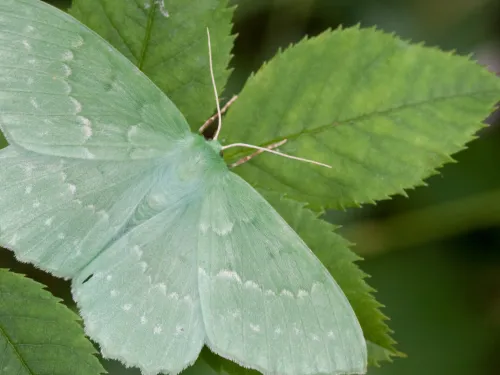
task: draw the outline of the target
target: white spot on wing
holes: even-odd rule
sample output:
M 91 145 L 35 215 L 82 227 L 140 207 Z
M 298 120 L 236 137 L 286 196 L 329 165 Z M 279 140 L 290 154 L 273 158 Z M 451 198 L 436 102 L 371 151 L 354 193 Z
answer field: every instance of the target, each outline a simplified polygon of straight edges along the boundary
M 110 293 L 110 294 L 112 297 L 116 297 L 118 294 L 119 293 L 115 290 L 111 290 Z
M 198 270 L 198 274 L 201 276 L 207 276 L 207 272 L 201 267 L 199 267 Z
M 165 283 L 161 283 L 157 284 L 158 287 L 163 294 L 166 295 L 166 292 L 167 288 Z
M 32 189 L 32 185 L 27 185 L 29 186 L 26 186 L 25 190 L 25 194 L 29 194 L 31 193 L 33 188 Z
M 132 307 L 132 305 L 130 304 L 124 304 L 122 307 L 123 310 L 125 311 L 129 311 Z
M 298 328 L 296 323 L 294 323 L 294 325 L 293 329 L 296 335 L 299 335 L 301 332 L 302 331 Z
M 39 107 L 39 105 L 35 98 L 31 98 L 30 101 L 30 102 L 33 107 L 33 108 L 38 109 Z
M 112 275 L 107 275 L 106 278 L 107 281 L 111 281 L 112 279 Z
M 306 291 L 301 289 L 298 292 L 297 297 L 300 298 L 304 298 L 308 296 L 310 294 Z
M 76 186 L 73 184 L 68 184 L 68 187 L 71 193 L 74 194 L 76 191 Z
M 251 330 L 255 332 L 260 332 L 261 328 L 260 329 L 260 325 L 257 325 L 251 324 L 249 325 Z
M 92 135 L 92 129 L 90 125 L 85 125 L 82 127 L 82 131 L 84 136 L 84 141 L 88 140 Z
M 83 107 L 82 106 L 82 105 L 78 100 L 71 96 L 69 96 L 70 99 L 74 106 L 74 110 L 75 114 L 77 114 L 81 112 Z
M 178 300 L 179 298 L 179 294 L 175 292 L 171 293 L 168 296 L 169 299 L 173 299 Z
M 82 130 L 84 137 L 85 142 L 87 140 L 91 137 L 93 133 L 92 129 L 92 125 L 91 121 L 87 118 L 83 116 L 78 116 L 78 120 L 79 120 L 82 126 Z
M 244 283 L 244 286 L 249 289 L 261 290 L 261 287 L 255 282 L 251 280 L 249 280 Z
M 77 48 L 81 47 L 84 43 L 84 42 L 83 38 L 79 35 L 78 34 L 78 39 L 72 42 L 72 46 L 73 48 Z
M 72 74 L 72 70 L 71 69 L 68 65 L 64 64 L 63 65 L 63 71 L 64 69 L 63 75 L 66 77 L 68 77 Z
M 210 227 L 209 225 L 202 222 L 199 224 L 199 228 L 202 234 L 205 234 L 208 230 Z
M 31 46 L 27 40 L 23 40 L 22 43 L 26 50 L 31 50 Z
M 220 236 L 224 236 L 231 232 L 233 230 L 234 224 L 229 222 L 227 222 L 223 224 L 219 224 L 219 226 L 211 226 L 213 231 L 218 235 Z
M 61 232 L 61 233 L 58 234 L 58 239 L 62 239 L 61 240 L 65 238 L 65 234 Z
M 53 217 L 49 217 L 51 218 L 46 219 L 44 223 L 46 226 L 51 226 L 53 219 Z
M 27 176 L 30 177 L 31 177 L 33 169 L 35 168 L 33 164 L 28 163 L 23 165 L 22 168 Z
M 229 311 L 229 313 L 233 318 L 237 318 L 241 316 L 241 311 L 238 309 L 233 309 Z
M 241 284 L 242 282 L 241 278 L 240 277 L 237 272 L 225 269 L 222 269 L 216 276 L 217 278 L 230 280 L 234 280 Z
M 132 249 L 135 254 L 140 258 L 143 254 L 143 252 L 139 246 L 138 245 L 134 245 Z
M 33 31 L 34 31 L 34 27 L 30 25 L 27 25 L 25 28 L 25 32 L 29 33 Z
M 290 291 L 286 289 L 283 289 L 280 293 L 281 296 L 294 297 L 293 293 Z
M 282 331 L 280 327 L 279 326 L 275 328 L 274 332 L 279 335 L 283 332 Z
M 154 328 L 153 332 L 155 333 L 153 334 L 160 334 L 162 331 L 162 326 L 160 325 L 156 325 Z
M 40 202 L 37 200 L 35 200 L 32 205 L 34 209 L 35 208 L 38 208 L 40 206 Z
M 72 52 L 68 50 L 69 51 L 65 51 L 62 55 L 62 57 L 61 55 L 63 61 L 69 61 L 73 60 L 74 56 Z
M 311 289 L 311 294 L 314 294 L 322 291 L 322 288 L 323 284 L 318 282 L 314 282 Z

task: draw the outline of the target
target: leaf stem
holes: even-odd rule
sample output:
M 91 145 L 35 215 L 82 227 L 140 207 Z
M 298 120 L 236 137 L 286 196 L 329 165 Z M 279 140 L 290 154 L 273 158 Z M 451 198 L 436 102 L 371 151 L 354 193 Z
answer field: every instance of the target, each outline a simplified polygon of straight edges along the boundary
M 201 134 L 203 134 L 207 127 L 208 128 L 218 117 L 218 113 L 217 113 L 212 116 L 200 127 L 199 132 Z M 224 114 L 235 101 L 237 100 L 238 96 L 234 95 L 224 106 L 221 110 L 221 114 Z

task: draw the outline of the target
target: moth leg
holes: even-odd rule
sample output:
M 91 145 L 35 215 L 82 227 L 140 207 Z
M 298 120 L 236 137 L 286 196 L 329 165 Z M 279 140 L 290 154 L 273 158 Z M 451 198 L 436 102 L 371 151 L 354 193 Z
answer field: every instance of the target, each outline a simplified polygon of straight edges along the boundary
M 203 134 L 206 129 L 215 122 L 215 121 L 218 117 L 218 114 L 215 114 L 211 117 L 200 127 L 199 132 L 201 134 Z M 237 99 L 239 97 L 235 94 L 225 105 L 221 110 L 221 114 L 224 114 Z

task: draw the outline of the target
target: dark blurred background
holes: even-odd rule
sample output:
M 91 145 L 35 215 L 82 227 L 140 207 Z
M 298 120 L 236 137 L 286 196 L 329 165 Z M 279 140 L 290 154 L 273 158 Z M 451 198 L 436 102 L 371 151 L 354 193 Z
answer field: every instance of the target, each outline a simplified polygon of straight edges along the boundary
M 500 116 L 492 115 L 488 121 L 491 126 L 480 132 L 479 138 L 454 157 L 459 163 L 445 166 L 440 174 L 429 179 L 428 186 L 409 191 L 409 198 L 399 197 L 372 206 L 340 212 L 329 212 L 326 217 L 336 224 L 343 224 L 342 234 L 358 245 L 353 249 L 366 259 L 359 265 L 373 277 L 367 281 L 378 290 L 377 298 L 386 306 L 384 311 L 391 319 L 390 325 L 399 344 L 398 348 L 409 356 L 368 371 L 370 375 L 496 375 L 500 373 L 500 207 Z M 404 38 L 464 54 L 470 54 L 493 71 L 500 72 L 500 1 L 490 0 L 232 0 L 239 5 L 236 15 L 234 31 L 239 34 L 235 47 L 234 72 L 225 96 L 238 91 L 251 71 L 255 71 L 281 47 L 285 47 L 307 35 L 315 35 L 329 28 L 354 25 L 373 26 L 396 33 Z M 0 249 L 0 267 L 9 267 L 47 284 L 53 293 L 65 299 L 70 299 L 68 284 L 15 262 L 7 251 Z M 115 366 L 112 374 L 137 374 Z M 50 1 L 61 8 L 67 8 L 69 1 Z

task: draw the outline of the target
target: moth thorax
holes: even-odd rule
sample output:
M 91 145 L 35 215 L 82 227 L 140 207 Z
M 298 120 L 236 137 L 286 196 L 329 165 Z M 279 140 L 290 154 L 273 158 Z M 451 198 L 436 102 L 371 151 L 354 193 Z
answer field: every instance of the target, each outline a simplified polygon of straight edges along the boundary
M 221 155 L 222 149 L 222 145 L 216 140 L 212 140 L 214 139 L 206 141 L 208 144 L 213 150 L 217 155 Z

